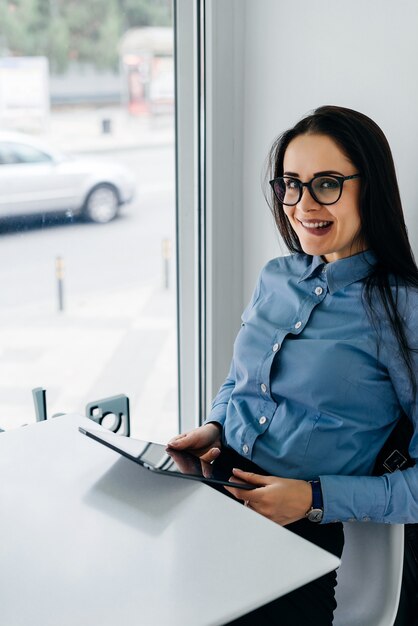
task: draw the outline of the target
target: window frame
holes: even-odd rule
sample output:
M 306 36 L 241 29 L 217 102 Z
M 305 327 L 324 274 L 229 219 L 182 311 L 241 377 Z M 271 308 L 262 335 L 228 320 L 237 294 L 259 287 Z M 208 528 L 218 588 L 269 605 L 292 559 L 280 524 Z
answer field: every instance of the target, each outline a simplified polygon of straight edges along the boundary
M 239 325 L 243 302 L 243 229 L 242 225 L 243 119 L 244 18 L 238 0 L 195 0 L 175 0 L 176 134 L 176 183 L 178 307 L 179 403 L 179 430 L 184 432 L 201 424 L 209 413 L 212 399 L 227 373 L 231 358 L 233 341 Z
M 175 66 L 175 108 L 176 160 L 176 229 L 177 251 L 177 307 L 178 323 L 179 431 L 183 432 L 198 426 L 201 420 L 202 384 L 204 377 L 202 370 L 202 346 L 201 339 L 204 335 L 201 325 L 202 279 L 204 272 L 202 266 L 201 234 L 202 218 L 201 170 L 200 113 L 201 98 L 199 76 L 201 3 L 193 0 L 174 0 Z

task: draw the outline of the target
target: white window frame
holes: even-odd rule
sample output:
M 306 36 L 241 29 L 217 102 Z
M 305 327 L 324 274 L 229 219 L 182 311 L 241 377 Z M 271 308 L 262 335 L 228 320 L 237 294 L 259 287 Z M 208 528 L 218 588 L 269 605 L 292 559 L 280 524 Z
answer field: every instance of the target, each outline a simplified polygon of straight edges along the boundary
M 178 328 L 179 382 L 179 428 L 180 432 L 196 427 L 200 420 L 200 388 L 202 377 L 201 369 L 200 316 L 201 289 L 199 220 L 201 203 L 199 165 L 199 72 L 198 68 L 200 31 L 199 26 L 200 3 L 193 0 L 174 0 L 175 29 L 176 109 L 176 194 L 177 240 Z
M 227 373 L 243 303 L 242 246 L 242 184 L 243 146 L 242 137 L 243 117 L 242 104 L 243 82 L 243 14 L 237 0 L 175 0 L 176 72 L 176 144 L 178 297 L 179 377 L 179 430 L 184 431 L 200 425 L 209 413 L 212 398 Z

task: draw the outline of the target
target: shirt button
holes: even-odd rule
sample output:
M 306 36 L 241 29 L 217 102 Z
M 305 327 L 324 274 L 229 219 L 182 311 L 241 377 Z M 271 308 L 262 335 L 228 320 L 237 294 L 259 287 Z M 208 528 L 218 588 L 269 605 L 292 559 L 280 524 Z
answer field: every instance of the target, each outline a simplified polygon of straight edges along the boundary
M 267 390 L 267 387 L 263 382 L 261 385 L 261 389 L 264 394 Z
M 279 344 L 277 343 L 275 343 L 272 348 L 273 352 L 277 352 L 277 351 L 279 348 Z
M 302 322 L 300 321 L 299 321 L 295 324 L 295 328 L 298 329 L 302 326 Z
M 244 453 L 244 454 L 248 454 L 249 450 L 249 446 L 246 444 L 245 443 L 242 447 L 242 449 Z
M 264 425 L 267 421 L 267 418 L 265 416 L 261 416 L 259 419 L 259 423 L 260 425 Z
M 318 297 L 319 296 L 323 293 L 323 288 L 319 286 L 315 288 L 315 293 Z

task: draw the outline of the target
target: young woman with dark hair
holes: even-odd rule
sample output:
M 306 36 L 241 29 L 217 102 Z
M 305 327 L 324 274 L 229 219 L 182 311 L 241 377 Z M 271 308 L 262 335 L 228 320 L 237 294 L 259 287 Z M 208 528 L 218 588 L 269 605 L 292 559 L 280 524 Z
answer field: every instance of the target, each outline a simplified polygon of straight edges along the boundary
M 408 238 L 391 150 L 385 136 L 379 126 L 368 117 L 354 110 L 332 106 L 323 106 L 299 122 L 295 127 L 284 133 L 275 141 L 269 155 L 268 177 L 275 179 L 283 175 L 283 164 L 285 152 L 292 139 L 302 134 L 326 135 L 334 140 L 361 174 L 361 186 L 359 204 L 361 231 L 358 235 L 376 255 L 376 261 L 373 270 L 366 281 L 364 295 L 372 323 L 377 326 L 379 317 L 374 310 L 373 301 L 377 295 L 385 309 L 387 318 L 391 324 L 399 343 L 399 348 L 404 359 L 412 386 L 416 390 L 416 375 L 413 371 L 412 360 L 401 317 L 396 305 L 399 285 L 418 287 L 418 271 Z M 282 204 L 274 193 L 271 206 L 278 229 L 290 252 L 303 252 L 298 236 L 288 220 Z M 389 276 L 393 279 L 393 286 L 389 282 Z M 272 182 L 273 191 L 276 185 Z
M 418 467 L 372 477 L 376 457 L 403 412 L 407 414 L 416 429 L 409 450 L 412 459 L 418 459 L 418 412 L 416 375 L 418 364 L 418 273 L 407 235 L 391 152 L 384 134 L 372 120 L 357 111 L 334 106 L 320 107 L 274 141 L 269 157 L 273 215 L 291 255 L 274 259 L 263 268 L 251 300 L 243 314 L 228 377 L 215 398 L 209 418 L 202 427 L 174 438 L 169 445 L 177 449 L 189 449 L 209 461 L 228 457 L 235 478 L 256 486 L 251 492 L 227 487 L 228 492 L 256 511 L 339 556 L 343 552 L 343 521 L 370 521 L 388 523 L 418 522 Z M 336 576 L 332 573 L 235 621 L 234 625 L 332 625 Z

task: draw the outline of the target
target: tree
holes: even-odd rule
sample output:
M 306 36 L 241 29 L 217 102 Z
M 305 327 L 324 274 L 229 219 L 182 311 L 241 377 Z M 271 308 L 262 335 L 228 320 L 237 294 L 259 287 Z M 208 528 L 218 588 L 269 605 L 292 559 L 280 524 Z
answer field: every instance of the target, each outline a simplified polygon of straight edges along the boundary
M 172 0 L 118 0 L 121 14 L 123 15 L 125 28 L 139 27 L 144 26 L 170 26 L 172 23 Z
M 100 69 L 108 68 L 113 69 L 118 65 L 118 53 L 117 48 L 121 30 L 121 21 L 116 0 L 54 0 L 56 4 L 56 19 L 62 24 L 66 26 L 67 32 L 67 61 L 92 62 Z
M 0 42 L 1 52 L 19 56 L 48 56 L 52 72 L 64 72 L 71 61 L 92 63 L 99 69 L 116 69 L 118 62 L 118 43 L 123 32 L 128 28 L 144 26 L 166 26 L 171 24 L 172 17 L 171 0 L 0 0 Z
M 45 42 L 48 37 L 48 14 L 46 11 L 47 7 L 44 0 L 0 0 L 0 36 L 3 49 L 7 50 L 16 55 L 26 55 L 30 56 L 38 54 L 45 54 Z

